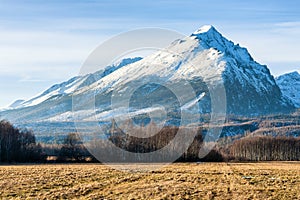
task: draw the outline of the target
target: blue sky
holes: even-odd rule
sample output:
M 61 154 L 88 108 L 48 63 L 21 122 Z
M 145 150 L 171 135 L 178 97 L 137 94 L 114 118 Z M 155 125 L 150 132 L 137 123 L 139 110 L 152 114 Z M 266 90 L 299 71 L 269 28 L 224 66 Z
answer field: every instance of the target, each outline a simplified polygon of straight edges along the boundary
M 92 50 L 107 39 L 121 32 L 127 31 L 138 28 L 151 27 L 168 28 L 186 34 L 190 34 L 201 26 L 207 24 L 212 24 L 227 38 L 248 48 L 254 59 L 263 64 L 267 64 L 271 71 L 275 76 L 286 72 L 298 70 L 300 73 L 300 1 L 295 0 L 285 1 L 270 0 L 232 1 L 215 0 L 211 1 L 193 1 L 171 0 L 143 1 L 139 0 L 125 1 L 78 1 L 64 0 L 36 1 L 32 0 L 24 1 L 0 1 L 0 107 L 8 104 L 17 99 L 27 99 L 46 89 L 53 84 L 60 82 L 78 74 L 82 63 Z

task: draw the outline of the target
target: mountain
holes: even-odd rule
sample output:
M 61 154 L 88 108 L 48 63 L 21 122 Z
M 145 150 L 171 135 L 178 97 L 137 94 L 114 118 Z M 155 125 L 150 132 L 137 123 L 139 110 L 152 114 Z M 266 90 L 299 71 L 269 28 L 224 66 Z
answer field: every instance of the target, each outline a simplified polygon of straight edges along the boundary
M 24 100 L 22 101 L 18 100 L 12 104 L 16 108 L 23 108 L 37 105 L 51 99 L 55 99 L 60 98 L 64 96 L 71 95 L 77 90 L 78 90 L 83 87 L 88 86 L 103 77 L 108 75 L 114 71 L 128 64 L 138 61 L 142 59 L 141 57 L 137 57 L 135 58 L 126 58 L 122 60 L 114 65 L 106 67 L 104 71 L 97 71 L 96 73 L 92 74 L 88 74 L 84 76 L 77 76 L 70 79 L 69 80 L 59 84 L 56 84 L 51 87 L 42 93 L 31 99 L 26 101 Z M 11 107 L 13 106 L 8 106 Z
M 197 121 L 197 114 L 209 114 L 212 110 L 212 95 L 214 91 L 220 91 L 225 88 L 226 96 L 215 96 L 214 104 L 221 105 L 226 103 L 227 109 L 227 114 L 246 116 L 254 116 L 293 111 L 294 107 L 290 101 L 283 95 L 267 67 L 258 63 L 252 58 L 247 49 L 235 44 L 224 37 L 212 26 L 204 26 L 185 38 L 176 40 L 167 47 L 144 58 L 128 59 L 118 65 L 109 66 L 103 71 L 72 78 L 68 81 L 55 85 L 36 97 L 22 103 L 16 109 L 0 112 L 0 117 L 7 119 L 19 126 L 32 128 L 38 134 L 48 134 L 52 133 L 61 134 L 75 130 L 74 121 L 81 122 L 84 127 L 90 126 L 92 121 L 110 121 L 114 118 L 125 118 L 132 117 L 140 123 L 146 123 L 150 112 L 153 116 L 158 110 L 160 114 L 165 114 L 168 120 L 164 123 L 177 125 L 183 115 L 189 116 L 190 122 Z M 124 107 L 128 94 L 132 95 L 129 104 L 129 114 Z M 190 85 L 195 92 L 191 92 L 186 85 Z M 178 98 L 174 91 L 180 94 Z
M 299 108 L 300 108 L 300 74 L 296 71 L 294 72 L 288 73 L 280 76 L 276 78 L 276 82 L 280 88 L 284 96 L 291 100 L 296 107 Z

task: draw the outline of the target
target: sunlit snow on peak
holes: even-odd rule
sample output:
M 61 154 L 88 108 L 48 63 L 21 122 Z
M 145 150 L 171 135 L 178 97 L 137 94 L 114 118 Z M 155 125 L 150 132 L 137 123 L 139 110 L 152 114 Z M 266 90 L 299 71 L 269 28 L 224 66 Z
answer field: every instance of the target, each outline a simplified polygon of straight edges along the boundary
M 192 34 L 198 34 L 205 33 L 209 31 L 214 28 L 212 25 L 205 25 L 203 26 L 199 29 Z

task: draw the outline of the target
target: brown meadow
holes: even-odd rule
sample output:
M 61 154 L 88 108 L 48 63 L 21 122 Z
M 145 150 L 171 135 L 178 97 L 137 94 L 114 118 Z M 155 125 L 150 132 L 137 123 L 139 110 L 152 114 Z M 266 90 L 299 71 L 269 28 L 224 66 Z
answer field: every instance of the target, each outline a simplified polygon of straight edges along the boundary
M 97 164 L 73 164 L 29 165 L 12 165 L 0 166 L 0 199 L 21 199 L 25 198 L 34 199 L 138 199 L 300 199 L 300 162 L 265 162 L 263 163 L 178 163 L 172 164 L 154 171 L 143 172 L 131 171 L 124 172 L 113 169 L 105 165 Z

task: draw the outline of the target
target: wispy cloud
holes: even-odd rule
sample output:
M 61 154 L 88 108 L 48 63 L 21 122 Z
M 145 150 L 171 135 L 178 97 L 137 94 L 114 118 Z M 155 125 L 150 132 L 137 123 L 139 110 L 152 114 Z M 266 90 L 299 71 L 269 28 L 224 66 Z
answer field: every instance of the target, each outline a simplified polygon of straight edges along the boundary
M 274 32 L 281 33 L 287 35 L 292 35 L 297 36 L 295 35 L 299 36 L 300 34 L 300 21 L 292 21 L 290 22 L 286 22 L 278 23 L 274 25 Z

